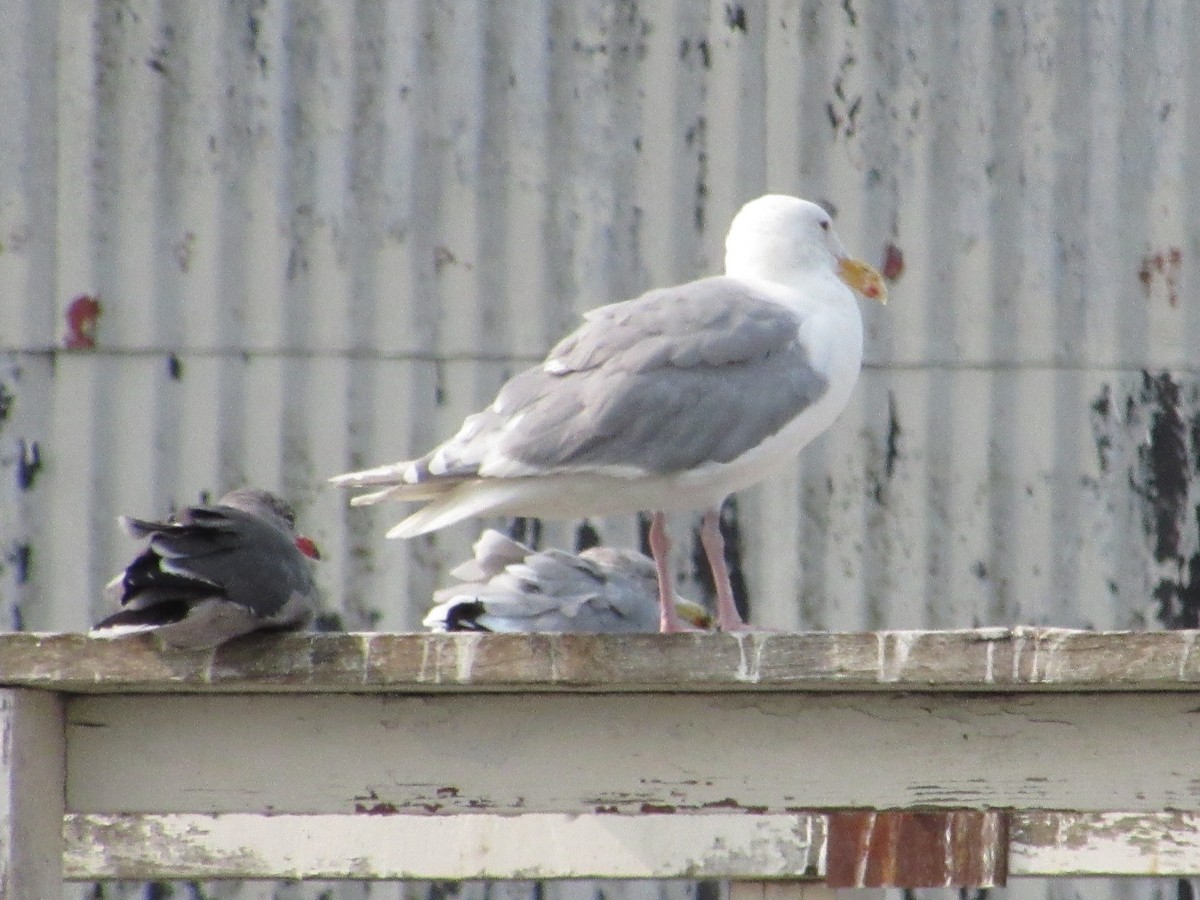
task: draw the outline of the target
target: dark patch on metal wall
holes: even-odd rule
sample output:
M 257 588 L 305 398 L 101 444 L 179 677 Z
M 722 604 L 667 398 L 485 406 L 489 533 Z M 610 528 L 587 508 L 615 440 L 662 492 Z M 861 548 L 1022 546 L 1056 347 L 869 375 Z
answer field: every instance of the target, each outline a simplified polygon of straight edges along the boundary
M 18 443 L 18 453 L 16 471 L 18 487 L 23 491 L 28 491 L 33 487 L 35 480 L 43 465 L 40 453 L 40 447 L 37 441 L 27 443 L 24 438 L 19 438 Z
M 1160 576 L 1152 590 L 1160 623 L 1169 628 L 1200 628 L 1200 543 L 1192 536 L 1200 522 L 1200 496 L 1194 496 L 1193 482 L 1200 469 L 1200 384 L 1183 384 L 1169 372 L 1153 373 L 1142 371 L 1141 383 L 1119 398 L 1108 384 L 1091 405 L 1094 438 L 1101 472 L 1121 479 L 1122 473 L 1113 467 L 1127 466 L 1128 487 L 1138 499 L 1141 509 L 1141 526 Z
M 1138 455 L 1145 477 L 1145 493 L 1153 515 L 1152 532 L 1155 539 L 1154 557 L 1161 562 L 1179 555 L 1184 509 L 1187 502 L 1189 471 L 1185 426 L 1180 410 L 1180 388 L 1167 372 L 1155 377 L 1143 372 L 1143 390 L 1138 400 L 1150 409 L 1149 424 L 1149 443 L 1139 448 Z
M 11 392 L 3 382 L 0 382 L 0 426 L 9 418 L 16 399 L 15 394 Z
M 1091 405 L 1094 423 L 1098 426 L 1093 429 L 1098 459 L 1098 464 L 1101 474 L 1107 473 L 1109 469 L 1112 446 L 1112 438 L 1109 429 L 1109 421 L 1112 410 L 1112 394 L 1110 386 L 1105 384 L 1100 395 Z
M 902 430 L 898 420 L 897 403 L 894 391 L 888 390 L 888 428 L 885 458 L 885 474 L 889 480 L 894 476 L 896 464 L 899 456 L 899 448 Z
M 12 566 L 15 584 L 22 585 L 28 583 L 32 561 L 32 548 L 30 544 L 25 542 L 18 542 L 13 544 L 5 556 L 6 561 Z
M 725 5 L 725 18 L 726 24 L 731 30 L 746 33 L 748 32 L 748 26 L 745 8 L 740 4 L 734 3 Z
M 599 534 L 590 522 L 585 521 L 578 526 L 575 535 L 575 552 L 579 553 L 583 551 L 599 545 L 601 541 Z
M 1158 280 L 1163 282 L 1168 305 L 1173 308 L 1177 307 L 1179 302 L 1179 286 L 1183 259 L 1181 250 L 1176 246 L 1164 250 L 1148 253 L 1144 256 L 1138 273 L 1138 277 L 1143 286 L 1147 300 L 1152 299 L 1155 284 Z
M 529 517 L 516 517 L 511 520 L 507 529 L 507 533 L 510 538 L 525 544 L 535 550 L 540 549 L 542 539 L 543 525 L 540 519 Z

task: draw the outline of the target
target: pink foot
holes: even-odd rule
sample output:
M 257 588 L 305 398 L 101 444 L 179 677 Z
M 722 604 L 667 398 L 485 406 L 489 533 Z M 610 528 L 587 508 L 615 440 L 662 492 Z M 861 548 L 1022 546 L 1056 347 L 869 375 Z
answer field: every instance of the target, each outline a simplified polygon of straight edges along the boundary
M 724 555 L 724 542 L 719 525 L 719 508 L 712 508 L 706 512 L 702 524 L 700 536 L 713 576 L 717 599 L 716 628 L 721 631 L 754 631 L 761 630 L 745 623 L 736 609 L 730 577 Z

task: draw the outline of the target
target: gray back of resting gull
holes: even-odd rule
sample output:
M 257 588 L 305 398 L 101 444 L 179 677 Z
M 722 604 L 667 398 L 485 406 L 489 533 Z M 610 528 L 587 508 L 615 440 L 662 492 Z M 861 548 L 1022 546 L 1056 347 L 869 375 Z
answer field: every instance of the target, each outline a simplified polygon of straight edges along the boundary
M 390 531 L 388 537 L 414 537 L 478 515 L 581 517 L 652 511 L 650 546 L 656 566 L 662 631 L 682 630 L 675 608 L 664 511 L 705 509 L 701 538 L 716 584 L 718 628 L 744 628 L 735 606 L 719 528 L 719 507 L 727 496 L 793 464 L 799 450 L 831 425 L 850 397 L 862 363 L 863 324 L 854 293 L 886 301 L 883 279 L 871 266 L 848 257 L 823 207 L 794 197 L 767 194 L 745 205 L 733 220 L 726 241 L 725 274 L 651 292 L 590 311 L 581 326 L 552 349 L 543 363 L 511 378 L 488 408 L 466 419 L 458 433 L 423 457 L 334 477 L 333 484 L 373 489 L 351 501 L 355 506 L 390 501 L 425 503 Z
M 156 632 L 168 646 L 183 649 L 211 648 L 252 631 L 303 628 L 313 619 L 319 600 L 308 557 L 319 557 L 310 539 L 296 535 L 293 510 L 273 493 L 252 488 L 232 490 L 213 505 L 186 507 L 167 521 L 152 521 L 123 516 L 118 520 L 128 535 L 147 542 L 144 550 L 106 586 L 105 596 L 122 608 L 93 627 L 92 635 L 109 638 L 136 632 Z
M 577 554 L 555 549 L 537 551 L 490 528 L 475 542 L 473 558 L 459 565 L 449 573 L 461 583 L 438 591 L 423 624 L 434 631 L 547 632 L 652 632 L 660 629 L 656 571 L 653 561 L 639 552 L 607 547 L 594 547 Z M 706 627 L 711 621 L 702 606 L 680 598 L 677 602 L 681 617 L 695 627 Z

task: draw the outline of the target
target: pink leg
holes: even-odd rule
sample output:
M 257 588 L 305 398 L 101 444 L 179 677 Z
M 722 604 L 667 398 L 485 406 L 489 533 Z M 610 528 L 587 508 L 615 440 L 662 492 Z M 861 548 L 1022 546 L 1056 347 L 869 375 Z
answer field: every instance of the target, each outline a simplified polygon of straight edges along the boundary
M 713 575 L 717 598 L 717 628 L 723 631 L 747 629 L 736 608 L 729 574 L 724 555 L 724 542 L 719 526 L 720 508 L 714 508 L 706 512 L 703 520 L 700 537 Z
M 656 567 L 659 592 L 660 616 L 660 633 L 673 633 L 691 629 L 682 625 L 676 609 L 675 597 L 672 574 L 669 569 L 669 559 L 670 543 L 665 530 L 665 515 L 661 512 L 654 512 L 649 532 L 649 544 Z

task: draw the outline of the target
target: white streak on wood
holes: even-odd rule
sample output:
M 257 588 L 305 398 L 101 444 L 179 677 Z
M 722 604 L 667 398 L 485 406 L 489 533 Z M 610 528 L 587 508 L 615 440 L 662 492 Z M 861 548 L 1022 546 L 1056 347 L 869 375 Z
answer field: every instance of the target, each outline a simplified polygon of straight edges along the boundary
M 1013 683 L 1020 683 L 1021 679 L 1021 672 L 1020 665 L 1026 639 L 1025 633 L 1019 629 L 1014 631 L 1012 650 L 1012 679 Z
M 456 673 L 458 681 L 463 684 L 471 683 L 476 652 L 479 642 L 484 637 L 483 633 L 464 633 L 455 635 L 455 651 Z
M 1180 651 L 1180 659 L 1178 673 L 1178 677 L 1181 682 L 1185 680 L 1189 662 L 1196 641 L 1197 635 L 1197 631 L 1188 631 L 1186 635 L 1183 639 L 1183 645 Z
M 1052 683 L 1062 680 L 1062 655 L 1061 650 L 1070 632 L 1066 630 L 1054 629 L 1042 629 L 1033 635 L 1034 653 L 1030 681 L 1034 683 Z
M 437 638 L 432 635 L 426 635 L 422 642 L 422 652 L 420 665 L 417 678 L 419 683 L 424 684 L 431 682 L 429 672 L 430 666 L 431 650 L 439 645 L 437 643 Z M 436 666 L 434 668 L 434 683 L 440 683 L 440 673 Z
M 206 651 L 204 659 L 205 661 L 201 679 L 204 684 L 213 684 L 213 671 L 216 660 L 216 648 Z
M 747 683 L 759 683 L 761 679 L 761 672 L 763 648 L 766 635 L 759 632 L 732 632 L 738 643 L 739 657 L 739 663 L 735 678 L 740 682 Z M 746 644 L 747 640 L 752 644 L 748 653 Z
M 994 683 L 994 659 L 995 643 L 989 639 L 986 643 L 986 660 L 984 678 L 985 683 L 990 684 Z
M 369 680 L 372 670 L 372 661 L 371 657 L 372 645 L 372 635 L 369 633 L 362 633 L 359 638 L 360 642 L 362 663 L 361 668 L 360 683 L 367 684 Z
M 889 631 L 877 633 L 878 649 L 878 679 L 884 683 L 894 683 L 900 680 L 903 674 L 913 647 L 920 636 L 920 632 L 904 631 Z

